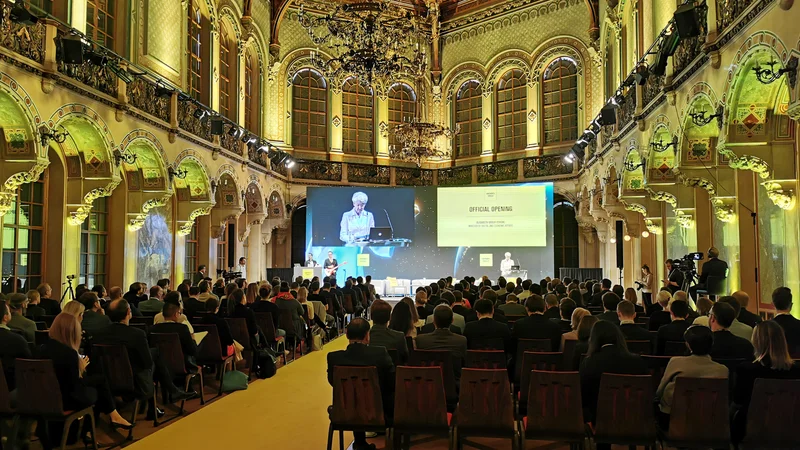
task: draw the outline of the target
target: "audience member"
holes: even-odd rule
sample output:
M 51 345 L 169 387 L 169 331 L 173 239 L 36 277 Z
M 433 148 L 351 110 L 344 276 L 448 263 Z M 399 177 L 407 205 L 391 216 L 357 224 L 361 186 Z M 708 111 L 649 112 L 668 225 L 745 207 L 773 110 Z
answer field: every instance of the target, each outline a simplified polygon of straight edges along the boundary
M 576 304 L 574 300 L 570 298 L 564 298 L 559 306 L 559 312 L 560 316 L 559 319 L 551 319 L 553 322 L 558 324 L 561 328 L 562 334 L 570 332 L 572 329 L 571 322 L 571 318 L 573 313 L 577 308 Z M 573 292 L 578 292 L 577 290 L 573 290 Z
M 792 291 L 787 287 L 779 287 L 772 292 L 772 302 L 776 310 L 776 314 L 772 320 L 779 324 L 783 329 L 790 354 L 795 358 L 800 358 L 800 321 L 791 315 L 792 304 Z
M 403 333 L 405 337 L 417 337 L 417 330 L 416 325 L 413 319 L 412 308 L 405 302 L 400 302 L 396 304 L 392 310 L 388 327 L 391 330 Z
M 578 340 L 578 332 L 577 330 L 581 320 L 584 316 L 591 315 L 591 312 L 584 308 L 576 308 L 572 313 L 570 321 L 571 331 L 564 333 L 561 340 L 560 351 L 564 351 L 564 342 L 568 340 Z
M 545 308 L 545 301 L 540 295 L 532 295 L 526 301 L 525 305 L 529 316 L 516 321 L 513 328 L 514 352 L 519 339 L 550 339 L 552 351 L 557 351 L 560 345 L 561 339 L 561 327 L 556 323 L 549 320 L 544 316 Z
M 47 315 L 55 316 L 61 312 L 60 300 L 50 298 L 52 295 L 52 289 L 49 284 L 45 283 L 41 283 L 36 289 L 40 295 L 40 306 L 45 310 Z
M 485 299 L 481 299 L 476 302 L 474 308 L 478 318 L 477 321 L 467 323 L 464 331 L 464 335 L 467 339 L 468 348 L 472 349 L 495 348 L 499 349 L 498 345 L 502 345 L 502 349 L 509 350 L 512 348 L 511 335 L 509 328 L 504 324 L 498 322 L 493 319 L 494 309 L 492 302 Z M 512 293 L 508 298 L 514 297 Z
M 643 306 L 638 305 L 638 298 L 635 289 L 630 287 L 624 290 L 624 294 L 622 298 L 627 301 L 634 305 L 635 311 L 637 315 L 640 314 L 645 315 L 645 310 Z
M 180 312 L 180 306 L 170 302 L 171 303 L 164 303 L 163 310 L 163 314 L 165 322 L 153 325 L 150 329 L 150 336 L 152 341 L 152 334 L 167 334 L 172 333 L 178 335 L 184 357 L 185 367 L 187 371 L 193 371 L 197 370 L 196 362 L 197 346 L 195 341 L 188 327 L 179 322 Z
M 762 321 L 762 318 L 757 314 L 750 312 L 747 308 L 749 304 L 750 296 L 745 292 L 740 290 L 732 293 L 731 295 L 738 303 L 740 307 L 740 311 L 737 317 L 738 321 L 753 328 Z
M 305 329 L 304 310 L 302 306 L 289 292 L 289 288 L 286 282 L 281 282 L 279 295 L 275 299 L 275 303 L 281 311 L 286 310 L 290 311 L 292 318 L 292 322 L 294 326 L 294 331 L 297 336 L 301 337 L 305 335 Z M 290 334 L 289 330 L 285 330 L 288 336 Z
M 11 318 L 7 323 L 7 325 L 10 329 L 19 331 L 28 343 L 34 343 L 35 337 L 36 326 L 35 322 L 29 319 L 24 316 L 27 298 L 24 294 L 18 293 L 11 293 L 6 300 L 11 313 Z
M 251 340 L 251 346 L 258 348 L 261 342 L 260 335 L 260 331 L 257 324 L 253 310 L 247 306 L 246 298 L 243 289 L 235 288 L 231 293 L 228 299 L 229 304 L 233 304 L 233 310 L 229 317 L 234 318 L 245 319 L 246 326 L 248 334 Z M 299 328 L 298 336 L 304 336 L 304 328 Z M 296 304 L 302 312 L 302 307 L 295 299 L 290 300 Z
M 392 312 L 392 306 L 388 303 L 382 300 L 374 300 L 370 308 L 370 314 L 373 324 L 369 333 L 369 345 L 374 346 L 382 346 L 389 350 L 396 350 L 398 359 L 397 362 L 402 364 L 407 361 L 409 352 L 406 341 L 404 332 L 392 330 L 388 326 Z
M 591 300 L 589 305 L 595 307 L 600 307 L 603 305 L 602 298 L 605 293 L 609 292 L 612 286 L 612 281 L 608 279 L 604 279 L 597 285 L 597 288 L 593 288 L 594 290 Z
M 259 283 L 249 283 L 246 290 L 246 300 L 248 305 L 252 305 L 256 301 L 259 296 Z
M 452 323 L 455 327 L 459 328 L 459 334 L 463 334 L 466 323 L 464 316 L 453 312 L 453 318 Z M 437 306 L 446 306 L 453 311 L 447 299 L 453 295 L 448 292 L 444 292 L 440 297 L 440 302 Z M 426 319 L 426 324 L 430 324 L 434 323 L 434 315 L 429 315 Z
M 709 327 L 709 316 L 713 303 L 707 296 L 702 296 L 698 298 L 696 303 L 698 315 L 691 324 L 695 325 L 700 325 L 704 326 Z
M 665 355 L 666 343 L 669 341 L 683 342 L 686 330 L 691 326 L 691 322 L 687 318 L 689 306 L 687 302 L 682 300 L 675 300 L 670 304 L 669 311 L 671 319 L 670 323 L 658 328 L 656 341 L 656 355 Z
M 617 303 L 616 312 L 618 316 L 620 329 L 625 337 L 626 340 L 643 341 L 652 341 L 652 337 L 647 329 L 635 323 L 636 313 L 637 315 L 634 305 L 630 301 L 624 300 Z
M 569 370 L 578 370 L 584 355 L 588 352 L 589 346 L 589 340 L 592 328 L 599 320 L 596 316 L 589 314 L 582 317 L 577 328 L 577 342 L 574 347 L 573 356 Z
M 258 298 L 254 303 L 250 305 L 250 309 L 255 313 L 267 313 L 271 314 L 272 321 L 274 328 L 276 331 L 276 336 L 281 337 L 286 335 L 285 330 L 279 329 L 280 309 L 277 304 L 269 300 L 271 290 L 269 285 L 262 285 L 258 291 Z
M 198 284 L 199 292 L 197 299 L 200 302 L 205 302 L 209 298 L 213 297 L 219 299 L 217 296 L 210 292 L 211 286 L 208 281 L 203 280 Z
M 467 348 L 467 338 L 450 331 L 450 327 L 453 323 L 453 313 L 449 306 L 445 305 L 440 305 L 435 308 L 433 316 L 435 329 L 432 333 L 417 335 L 416 342 L 417 349 L 426 350 L 445 350 L 450 352 L 453 361 L 453 367 L 456 383 L 459 383 L 461 371 L 466 354 Z
M 16 387 L 15 378 L 15 362 L 17 358 L 31 358 L 31 352 L 25 338 L 20 334 L 13 331 L 8 325 L 11 318 L 11 313 L 5 300 L 0 300 L 0 357 L 9 391 L 13 391 Z
M 741 322 L 736 318 L 734 318 L 733 322 L 729 328 L 730 332 L 737 336 L 748 340 L 748 341 L 752 339 L 753 327 L 752 327 Z M 734 310 L 734 317 L 738 317 L 741 311 L 741 307 L 735 297 L 731 296 L 722 296 L 716 301 L 729 304 Z
M 513 294 L 516 285 L 512 282 L 507 282 L 504 289 L 501 289 L 501 292 L 498 293 L 498 298 L 497 300 L 499 306 L 505 303 L 508 295 Z
M 617 305 L 620 301 L 620 297 L 619 297 L 613 292 L 607 292 L 603 295 L 602 300 L 604 312 L 598 315 L 598 320 L 608 321 L 618 325 L 619 323 L 619 319 L 616 311 Z
M 465 323 L 472 322 L 478 320 L 476 313 L 465 304 L 466 300 L 463 297 L 462 291 L 453 291 L 455 301 L 452 307 L 454 314 L 458 314 L 464 317 Z
M 713 331 L 713 345 L 710 355 L 716 359 L 743 359 L 750 360 L 753 355 L 753 346 L 749 340 L 736 336 L 729 331 L 729 328 L 735 319 L 736 315 L 732 306 L 726 303 L 720 302 L 716 302 L 712 308 L 709 321 L 711 330 Z
M 87 335 L 92 336 L 96 332 L 105 328 L 111 324 L 110 319 L 106 316 L 96 293 L 92 291 L 87 291 L 78 300 L 85 308 L 82 320 L 81 321 L 81 326 Z
M 82 321 L 85 310 L 85 308 L 81 302 L 77 301 L 69 301 L 63 306 L 62 312 L 73 316 L 77 318 L 79 322 Z
M 40 306 L 41 298 L 40 293 L 36 290 L 29 290 L 26 294 L 28 300 L 26 310 L 26 316 L 32 320 L 36 321 L 41 320 L 42 316 L 46 315 L 45 309 Z
M 178 322 L 188 327 L 191 334 L 195 333 L 193 327 L 187 316 L 183 314 L 183 308 L 180 295 L 177 291 L 172 291 L 166 295 L 163 300 L 163 304 L 170 303 L 176 305 L 180 308 L 179 313 Z M 154 317 L 153 324 L 158 324 L 166 321 L 163 314 L 163 306 L 162 311 L 157 313 Z
M 515 294 L 507 295 L 505 303 L 497 306 L 497 310 L 498 309 L 503 312 L 505 316 L 527 316 L 527 311 L 524 305 L 520 304 L 518 298 Z
M 652 311 L 649 317 L 649 331 L 657 331 L 662 326 L 671 323 L 672 320 L 670 312 L 668 310 L 668 306 L 672 300 L 672 294 L 667 290 L 660 290 L 656 296 L 656 302 L 651 309 Z
M 546 309 L 543 315 L 549 320 L 558 320 L 560 317 L 559 305 L 559 301 L 560 297 L 554 294 L 549 294 L 545 296 Z
M 209 298 L 205 303 L 207 314 L 203 315 L 200 323 L 207 325 L 214 325 L 216 326 L 223 356 L 230 356 L 234 354 L 234 342 L 230 328 L 226 320 L 218 315 L 219 305 L 219 301 L 214 298 Z
M 138 308 L 139 303 L 144 292 L 144 284 L 139 282 L 133 282 L 129 287 L 129 291 L 122 297 L 130 304 Z

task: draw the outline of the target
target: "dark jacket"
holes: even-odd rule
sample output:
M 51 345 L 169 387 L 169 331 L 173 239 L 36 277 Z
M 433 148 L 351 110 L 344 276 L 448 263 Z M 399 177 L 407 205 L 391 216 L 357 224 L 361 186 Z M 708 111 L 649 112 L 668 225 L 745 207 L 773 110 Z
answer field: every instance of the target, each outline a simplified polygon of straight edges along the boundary
M 667 311 L 661 310 L 655 310 L 651 313 L 648 326 L 650 331 L 657 331 L 661 326 L 669 324 L 672 322 L 671 314 Z
M 674 269 L 668 274 L 668 280 L 671 282 L 676 282 L 677 286 L 671 284 L 666 288 L 673 294 L 679 290 L 681 290 L 684 279 L 684 274 L 680 270 Z
M 405 363 L 408 359 L 408 355 L 409 353 L 405 337 L 405 335 L 401 332 L 389 329 L 386 325 L 382 325 L 374 324 L 370 330 L 370 346 L 382 346 L 388 350 L 391 349 L 397 350 L 399 363 Z
M 691 321 L 687 320 L 676 320 L 659 328 L 657 332 L 656 345 L 656 355 L 664 355 L 665 351 L 666 342 L 670 341 L 685 342 L 684 335 L 685 331 L 691 326 Z
M 134 377 L 134 384 L 139 398 L 146 398 L 152 394 L 154 362 L 146 334 L 143 330 L 120 323 L 114 323 L 94 333 L 91 340 L 95 344 L 122 345 L 126 348 Z
M 417 311 L 419 318 L 420 319 L 424 321 L 430 314 L 429 310 L 424 306 L 416 306 Z M 466 322 L 466 318 L 465 316 L 465 320 Z
M 373 366 L 377 368 L 383 401 L 384 410 L 384 414 L 390 417 L 393 415 L 395 376 L 394 377 L 395 368 L 392 360 L 385 348 L 378 346 L 369 346 L 358 343 L 350 343 L 345 350 L 336 351 L 332 352 L 327 355 L 327 379 L 332 386 L 335 366 Z
M 15 379 L 15 360 L 18 358 L 31 358 L 31 353 L 28 344 L 23 336 L 14 331 L 0 327 L 0 361 L 2 361 L 3 369 L 8 387 L 10 391 L 14 390 L 16 386 Z
M 190 319 L 194 317 L 197 313 L 201 313 L 206 311 L 206 306 L 205 302 L 201 302 L 195 298 L 190 297 L 184 301 L 184 312 Z
M 418 331 L 418 336 L 424 334 L 429 334 L 434 332 L 436 328 L 434 323 L 424 324 Z M 450 331 L 455 334 L 462 335 L 462 332 L 460 328 L 452 324 L 449 328 Z
M 642 375 L 647 374 L 647 366 L 639 356 L 625 352 L 620 348 L 614 345 L 610 345 L 601 348 L 598 352 L 587 357 L 580 365 L 581 388 L 584 413 L 584 419 L 591 422 L 595 422 L 596 409 L 602 374 L 607 373 L 619 374 Z
M 492 339 L 498 339 L 502 341 L 505 350 L 508 351 L 512 348 L 511 334 L 508 326 L 493 319 L 488 317 L 479 320 L 467 323 L 463 334 L 467 338 L 468 348 L 478 348 L 479 343 Z
M 80 377 L 79 355 L 76 350 L 54 339 L 48 339 L 40 348 L 39 357 L 52 360 L 62 396 L 63 407 L 64 411 L 82 409 L 94 404 L 97 400 L 97 391 L 84 383 L 86 379 Z
M 305 312 L 301 304 L 296 299 L 280 298 L 276 298 L 275 303 L 280 310 L 287 310 L 291 311 L 292 319 L 296 333 L 302 334 L 303 330 L 304 318 Z
M 452 358 L 454 374 L 456 383 L 459 383 L 461 371 L 467 351 L 467 338 L 444 329 L 435 329 L 432 333 L 420 335 L 418 335 L 416 341 L 417 349 L 422 350 L 445 350 L 450 352 Z
M 257 299 L 254 303 L 250 305 L 250 309 L 255 313 L 270 313 L 272 317 L 273 324 L 276 330 L 279 328 L 280 308 L 274 303 L 266 299 Z
M 554 306 L 549 308 L 544 312 L 544 316 L 549 319 L 554 319 L 559 320 L 560 318 L 560 310 L 558 306 Z
M 730 331 L 724 330 L 713 332 L 713 345 L 710 354 L 713 359 L 743 359 L 749 361 L 754 358 L 754 349 L 751 343 L 746 339 L 733 335 Z
M 620 324 L 620 329 L 627 340 L 645 341 L 652 341 L 652 337 L 648 330 L 641 326 L 634 323 L 627 323 L 623 324 Z
M 720 277 L 724 278 L 727 276 L 728 264 L 724 261 L 720 260 L 717 258 L 711 258 L 704 263 L 701 268 L 701 273 L 698 282 L 700 284 L 705 284 L 709 276 Z
M 452 309 L 454 313 L 459 314 L 464 317 L 465 323 L 470 322 L 478 321 L 477 314 L 474 310 L 467 307 L 463 305 L 453 305 Z
M 571 320 L 563 319 L 558 318 L 560 319 L 553 319 L 551 320 L 552 322 L 558 324 L 561 329 L 561 333 L 563 334 L 572 331 L 571 322 Z
M 227 354 L 227 347 L 233 344 L 233 338 L 230 329 L 226 320 L 218 316 L 209 313 L 202 318 L 201 323 L 207 325 L 216 325 L 223 354 Z
M 255 316 L 252 310 L 245 305 L 239 304 L 235 304 L 233 312 L 230 317 L 233 318 L 241 318 L 245 319 L 247 326 L 248 333 L 251 337 L 258 335 L 258 328 Z
M 762 322 L 762 318 L 757 314 L 751 312 L 744 308 L 742 308 L 739 313 L 738 320 L 743 323 L 754 328 L 758 323 Z
M 775 316 L 773 320 L 776 322 L 783 328 L 790 354 L 795 358 L 800 357 L 800 320 L 799 320 L 788 314 L 782 314 Z
M 47 298 L 41 298 L 39 305 L 42 308 L 46 311 L 46 315 L 50 315 L 54 316 L 59 314 L 61 311 L 60 303 L 59 300 Z
M 97 332 L 102 330 L 111 325 L 111 321 L 107 315 L 90 310 L 84 311 L 84 314 L 81 323 L 81 327 L 86 334 L 92 336 Z
M 26 309 L 26 316 L 32 320 L 36 321 L 40 320 L 42 316 L 47 315 L 47 311 L 43 308 L 38 305 L 28 305 Z
M 618 314 L 614 311 L 606 311 L 596 316 L 600 320 L 611 322 L 617 324 L 618 326 L 620 322 L 619 319 Z
M 552 344 L 552 351 L 558 351 L 559 349 L 562 335 L 561 328 L 558 324 L 554 323 L 546 318 L 541 314 L 534 314 L 527 317 L 517 320 L 514 325 L 512 334 L 515 348 L 519 339 L 550 339 Z
M 187 370 L 192 370 L 196 367 L 195 358 L 197 354 L 197 346 L 194 339 L 191 334 L 188 327 L 184 324 L 173 322 L 163 322 L 150 327 L 150 334 L 159 333 L 173 333 L 178 335 L 184 356 L 185 363 Z
M 602 307 L 603 306 L 602 301 L 602 297 L 605 293 L 610 292 L 612 291 L 609 290 L 602 290 L 598 293 L 592 295 L 588 306 L 598 307 Z

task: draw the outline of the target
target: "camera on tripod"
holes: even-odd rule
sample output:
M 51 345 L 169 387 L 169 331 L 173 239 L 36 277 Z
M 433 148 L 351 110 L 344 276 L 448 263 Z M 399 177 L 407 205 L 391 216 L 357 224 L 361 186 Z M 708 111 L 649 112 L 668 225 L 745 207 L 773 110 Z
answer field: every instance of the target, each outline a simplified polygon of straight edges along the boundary
M 692 273 L 696 274 L 696 261 L 701 261 L 704 257 L 703 252 L 694 252 L 686 255 L 681 258 L 672 260 L 674 268 L 682 272 L 687 273 Z
M 76 277 L 76 275 L 72 274 L 74 275 L 67 275 L 66 278 L 67 280 L 71 280 L 70 281 L 75 279 Z
M 217 269 L 216 271 L 218 276 L 222 277 L 225 281 L 225 282 L 229 282 L 237 279 L 242 278 L 242 272 L 230 272 L 223 269 Z

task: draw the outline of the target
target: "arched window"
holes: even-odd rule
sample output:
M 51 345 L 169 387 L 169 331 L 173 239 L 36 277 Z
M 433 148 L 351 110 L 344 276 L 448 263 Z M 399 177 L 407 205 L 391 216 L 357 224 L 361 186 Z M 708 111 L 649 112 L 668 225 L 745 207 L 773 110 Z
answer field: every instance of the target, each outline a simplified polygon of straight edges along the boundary
M 296 148 L 327 151 L 327 86 L 323 77 L 315 71 L 307 69 L 299 72 L 294 77 L 292 90 L 293 102 L 292 125 L 292 145 Z
M 460 131 L 457 137 L 457 142 L 456 157 L 471 156 L 476 156 L 481 154 L 482 148 L 482 95 L 479 82 L 475 80 L 471 80 L 464 83 L 459 89 L 456 96 L 454 117 L 456 126 L 460 126 Z
M 393 132 L 395 126 L 412 119 L 416 116 L 416 95 L 413 89 L 405 83 L 396 83 L 389 88 L 388 99 L 389 121 L 389 145 L 400 145 Z
M 188 81 L 187 86 L 189 95 L 204 104 L 209 104 L 209 89 L 207 89 L 209 76 L 209 61 L 205 56 L 208 52 L 210 38 L 209 33 L 210 27 L 208 21 L 201 8 L 198 0 L 189 0 L 188 15 Z
M 578 226 L 575 214 L 574 206 L 566 200 L 556 198 L 554 208 L 554 269 L 557 274 L 561 267 L 577 267 L 579 262 L 578 239 Z
M 527 100 L 527 80 L 522 70 L 518 69 L 512 69 L 504 74 L 497 83 L 496 101 L 497 123 L 497 151 L 516 150 L 523 150 L 527 144 L 526 134 L 527 128 L 526 120 Z
M 186 236 L 185 241 L 184 279 L 192 279 L 192 277 L 199 264 L 198 261 L 198 247 L 197 222 L 195 221 L 192 225 L 191 232 Z
M 245 97 L 244 101 L 245 107 L 245 128 L 256 134 L 260 134 L 260 93 L 261 87 L 258 75 L 258 60 L 251 46 L 245 54 L 245 82 L 244 91 Z
M 563 142 L 577 139 L 577 68 L 574 61 L 565 57 L 561 57 L 552 62 L 546 69 L 543 76 L 544 135 L 546 144 Z
M 47 227 L 45 200 L 45 192 L 47 192 L 47 177 L 43 174 L 38 180 L 31 183 L 22 184 L 17 190 L 16 195 L 12 200 L 10 211 L 3 216 L 2 255 L 2 292 L 6 294 L 16 292 L 24 293 L 28 290 L 34 289 L 43 282 L 44 272 L 45 231 Z
M 343 136 L 343 153 L 354 153 L 373 154 L 373 95 L 371 87 L 362 86 L 355 78 L 350 78 L 344 84 L 342 92 Z
M 231 35 L 227 28 L 224 26 L 221 28 L 220 39 L 219 71 L 220 75 L 219 89 L 220 103 L 220 113 L 225 117 L 235 122 L 237 121 L 237 105 L 238 101 L 237 90 L 238 81 L 237 70 L 237 51 L 235 39 Z
M 124 47 L 124 35 L 126 20 L 124 17 L 124 1 L 120 0 L 87 0 L 86 21 L 86 33 L 93 41 L 118 53 L 124 55 L 128 53 Z
M 81 251 L 80 274 L 80 282 L 90 287 L 99 284 L 106 284 L 108 241 L 108 216 L 109 210 L 107 197 L 99 197 L 93 203 L 93 207 L 88 218 L 81 225 Z

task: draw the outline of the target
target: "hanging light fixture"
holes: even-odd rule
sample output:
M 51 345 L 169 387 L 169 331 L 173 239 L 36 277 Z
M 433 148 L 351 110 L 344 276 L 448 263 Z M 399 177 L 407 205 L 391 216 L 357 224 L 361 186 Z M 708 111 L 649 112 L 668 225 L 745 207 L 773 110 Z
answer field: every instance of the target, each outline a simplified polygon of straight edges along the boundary
M 407 120 L 400 124 L 396 125 L 392 131 L 399 145 L 390 145 L 390 157 L 397 160 L 415 163 L 420 168 L 425 159 L 444 159 L 450 157 L 450 151 L 440 149 L 440 138 L 451 139 L 460 132 L 460 128 L 457 124 L 455 131 L 438 124 L 422 121 L 417 116 L 412 119 Z

